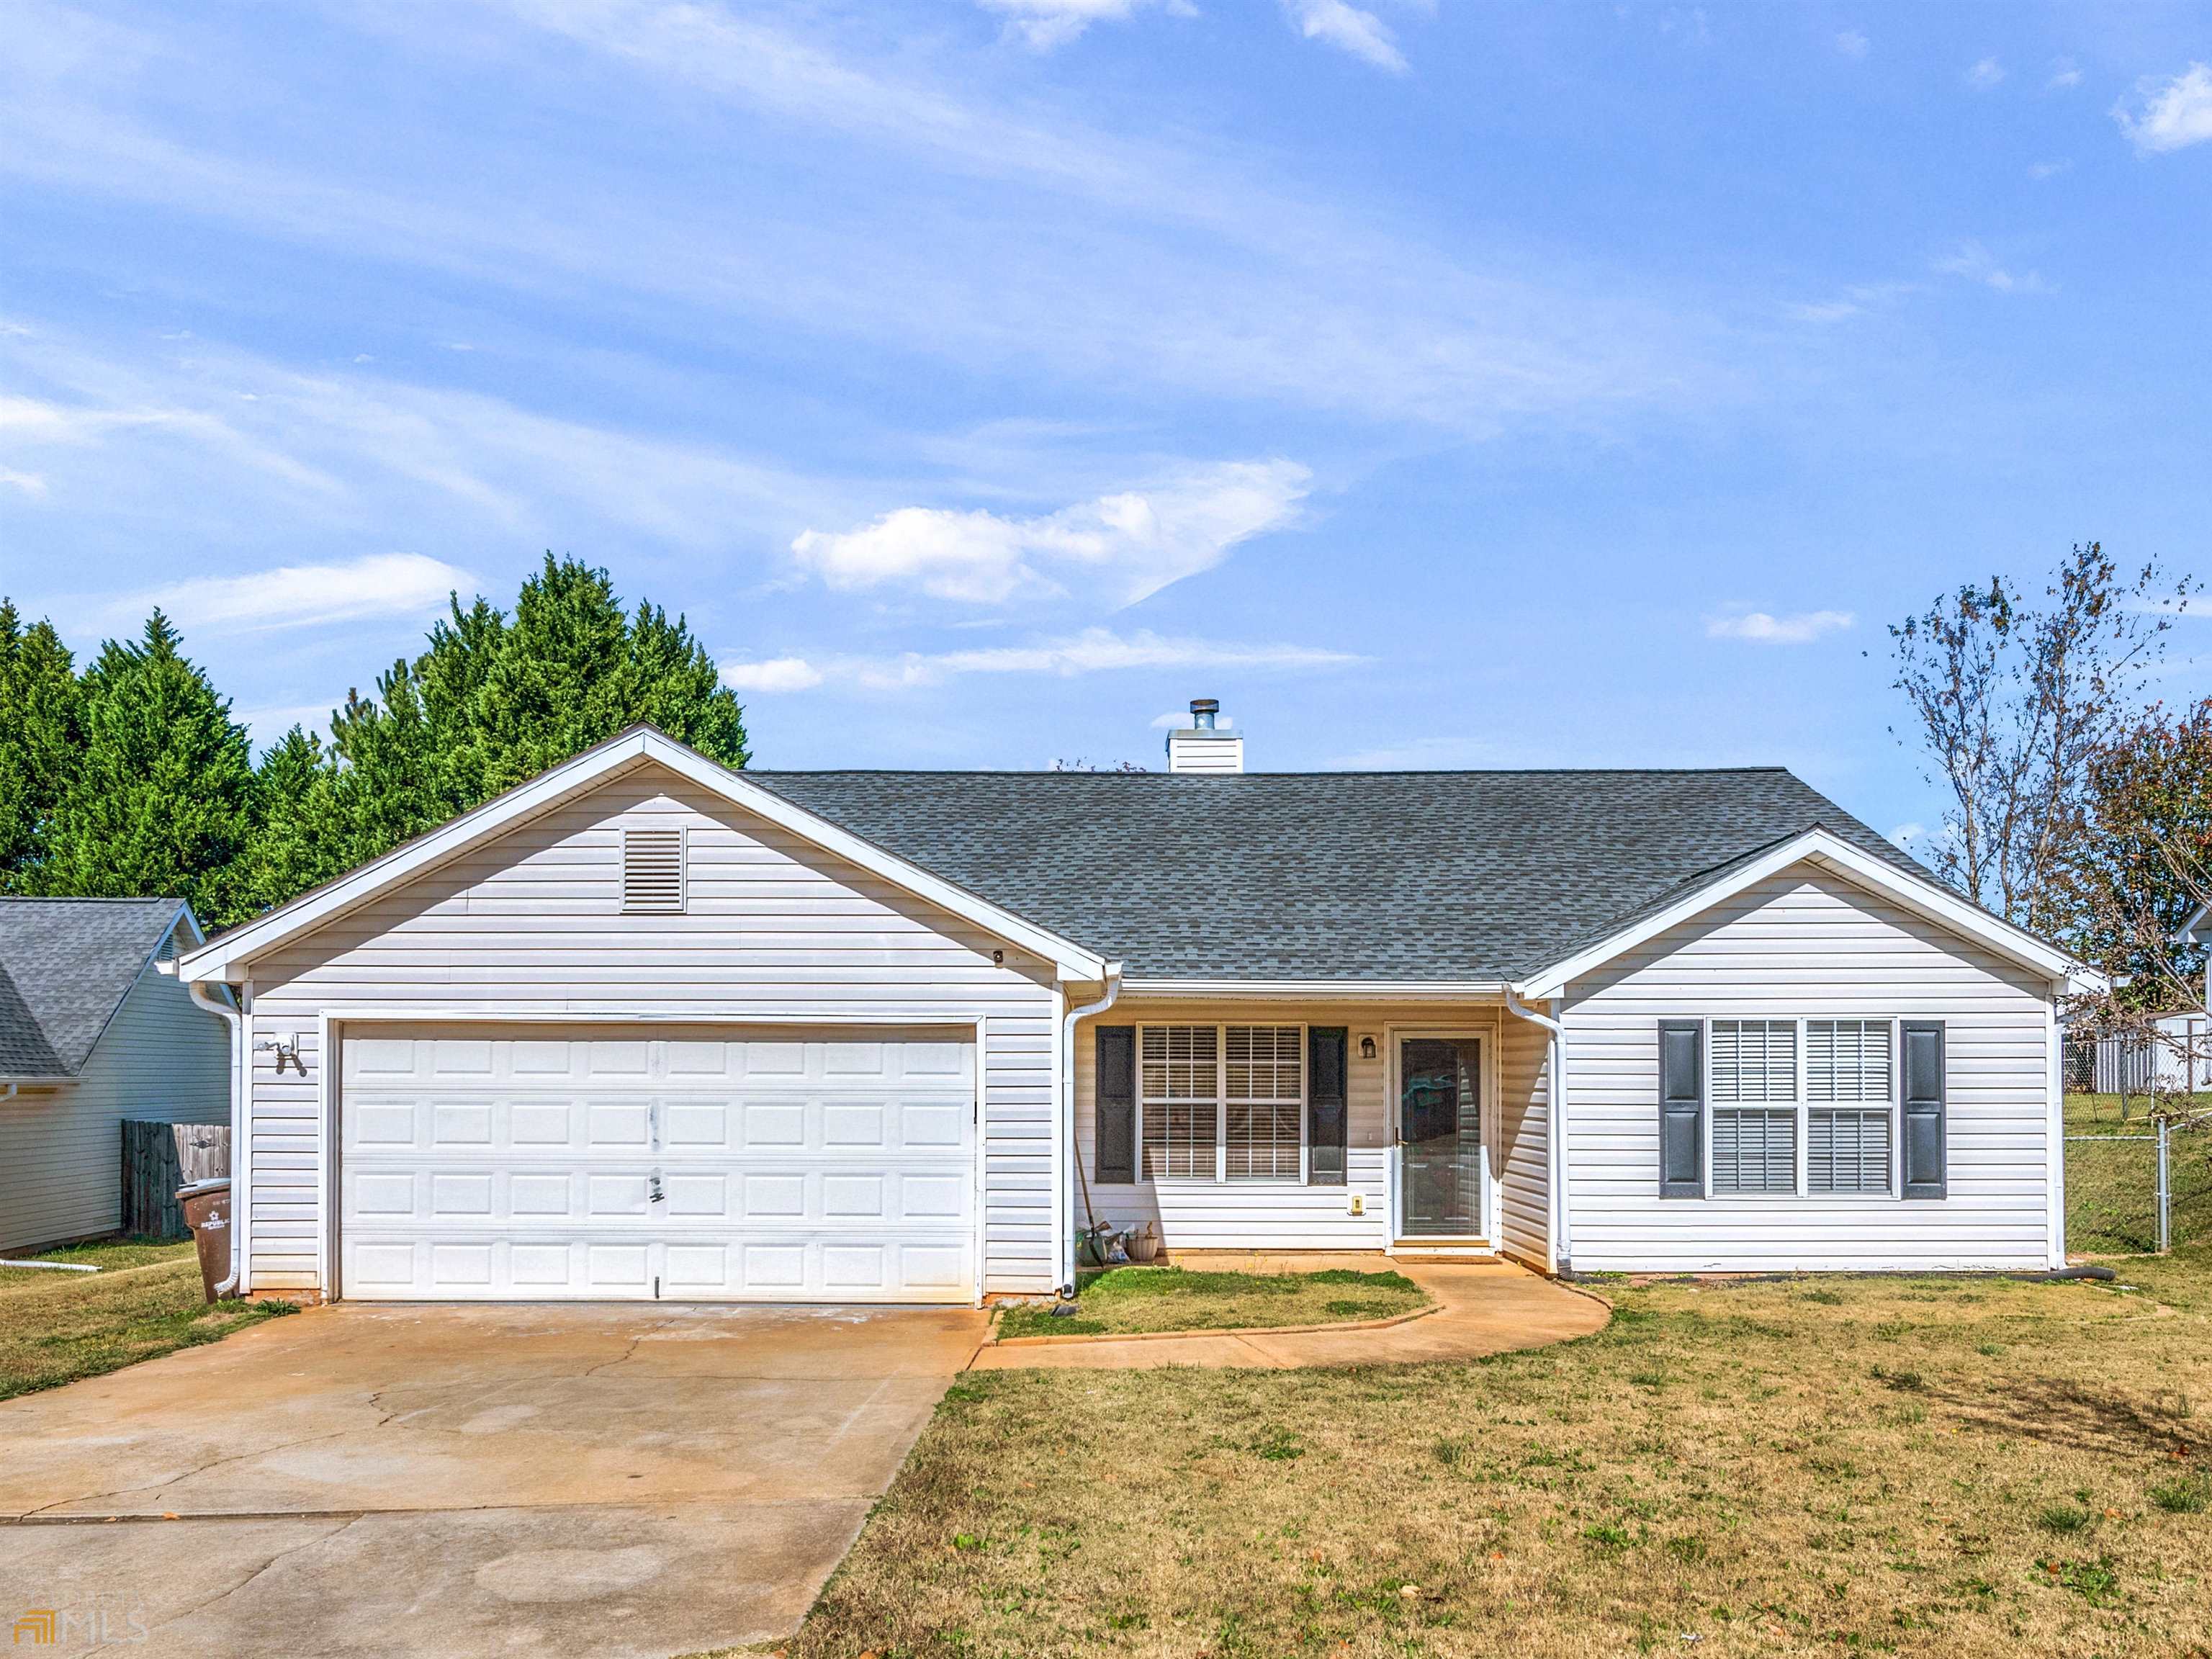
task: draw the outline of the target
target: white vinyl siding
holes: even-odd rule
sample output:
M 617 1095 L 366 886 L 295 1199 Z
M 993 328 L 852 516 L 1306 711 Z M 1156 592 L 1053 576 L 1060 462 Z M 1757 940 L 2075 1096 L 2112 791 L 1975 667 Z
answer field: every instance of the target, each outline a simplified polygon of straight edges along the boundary
M 1590 1271 L 1753 1271 L 2042 1267 L 2055 1250 L 2050 1204 L 2058 1161 L 2050 1135 L 2048 986 L 2031 972 L 1821 867 L 1805 863 L 1753 885 L 1572 984 L 1567 996 L 1571 1266 Z M 1886 1177 L 1880 1190 L 1680 1200 L 1660 1198 L 1657 1024 L 1682 1018 L 1717 1021 L 1930 1019 L 1945 1024 L 1948 1194 L 1943 1200 L 1901 1200 Z
M 189 1123 L 228 1122 L 228 1027 L 191 1003 L 188 988 L 149 964 L 132 983 L 75 1081 L 52 1089 L 24 1090 L 0 1104 L 0 1251 L 111 1233 L 121 1224 L 121 1120 L 138 1118 Z
M 278 1070 L 266 1048 L 253 1052 L 251 1244 L 255 1290 L 318 1288 L 322 1243 L 319 1016 L 326 1011 L 385 1009 L 480 1019 L 554 1016 L 922 1025 L 986 1019 L 981 1137 L 984 1288 L 1038 1294 L 1057 1284 L 1053 1140 L 1056 998 L 1051 966 L 647 762 L 251 963 L 252 1037 L 299 1042 L 300 1064 Z M 681 830 L 687 838 L 686 906 L 678 915 L 622 915 L 622 831 L 640 827 Z

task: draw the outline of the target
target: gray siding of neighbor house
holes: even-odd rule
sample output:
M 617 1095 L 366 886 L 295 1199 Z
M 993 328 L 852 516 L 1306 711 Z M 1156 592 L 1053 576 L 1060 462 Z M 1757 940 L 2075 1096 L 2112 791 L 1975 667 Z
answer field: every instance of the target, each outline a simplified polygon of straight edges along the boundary
M 329 1011 L 408 1010 L 483 1018 L 561 1013 L 804 1024 L 810 1018 L 924 1024 L 988 1018 L 982 1143 L 985 1289 L 994 1291 L 1048 1291 L 1057 1280 L 1051 1153 L 1056 998 L 1051 967 L 650 763 L 629 770 L 299 939 L 284 942 L 250 964 L 252 1037 L 297 1043 L 301 1066 L 277 1071 L 270 1051 L 252 1055 L 252 1288 L 256 1291 L 319 1288 L 324 1238 L 319 1018 Z M 689 906 L 683 915 L 626 915 L 620 911 L 621 832 L 624 826 L 689 830 Z
M 1495 1049 L 1490 1068 L 1498 1092 L 1493 1149 L 1499 1177 L 1499 1243 L 1540 1265 L 1544 1258 L 1547 1206 L 1546 1032 L 1529 1022 L 1503 1015 L 1495 1006 L 1165 1000 L 1147 1001 L 1132 995 L 1078 1028 L 1075 1056 L 1077 1147 L 1092 1213 L 1118 1224 L 1150 1220 L 1169 1249 L 1381 1250 L 1393 1243 L 1389 1170 L 1395 1142 L 1392 1103 L 1389 1097 L 1388 1034 L 1401 1027 L 1451 1028 L 1480 1033 Z M 1096 1178 L 1096 1026 L 1188 1024 L 1340 1026 L 1349 1031 L 1347 1183 L 1309 1186 L 1294 1182 L 1176 1180 L 1102 1184 Z M 1377 1059 L 1359 1058 L 1361 1036 L 1376 1037 Z M 1077 1224 L 1083 1222 L 1084 1187 L 1075 1192 Z M 1351 1214 L 1352 1195 L 1361 1196 L 1364 1214 Z
M 2028 971 L 1814 865 L 1799 865 L 1728 899 L 1568 988 L 1567 1008 L 1571 1258 L 1576 1269 L 1630 1271 L 2039 1268 L 2052 1260 L 2051 1201 L 2060 1165 L 2051 1133 L 2050 988 Z M 1941 1019 L 1947 1030 L 1948 1194 L 1940 1200 L 1850 1196 L 1660 1198 L 1657 1025 L 1661 1019 L 1789 1017 Z
M 113 1232 L 121 1224 L 120 1121 L 126 1117 L 198 1123 L 228 1122 L 228 1035 L 223 1023 L 191 1005 L 187 988 L 149 965 L 133 983 L 73 1084 L 50 1090 L 27 1091 L 0 1104 L 0 1251 Z

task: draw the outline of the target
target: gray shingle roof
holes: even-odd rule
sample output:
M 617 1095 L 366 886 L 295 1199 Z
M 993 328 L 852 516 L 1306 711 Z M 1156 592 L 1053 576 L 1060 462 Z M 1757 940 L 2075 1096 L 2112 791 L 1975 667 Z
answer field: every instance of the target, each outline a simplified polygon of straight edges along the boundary
M 179 913 L 180 901 L 165 898 L 0 898 L 0 1078 L 73 1076 L 81 1069 L 109 1019 Z
M 749 779 L 918 865 L 1084 946 L 1122 961 L 1129 978 L 1352 981 L 1499 980 L 1523 977 L 1611 934 L 1739 861 L 1816 824 L 1913 874 L 1928 873 L 1884 838 L 1783 769 L 1687 770 L 1251 774 L 1232 776 L 1115 774 L 748 771 Z

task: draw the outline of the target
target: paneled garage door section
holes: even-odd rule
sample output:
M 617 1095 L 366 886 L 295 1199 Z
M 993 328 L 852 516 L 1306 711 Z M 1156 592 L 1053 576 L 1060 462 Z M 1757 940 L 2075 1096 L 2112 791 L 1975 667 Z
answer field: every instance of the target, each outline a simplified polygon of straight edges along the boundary
M 975 1294 L 974 1045 L 958 1036 L 912 1031 L 749 1034 L 497 1027 L 363 1030 L 343 1039 L 340 1102 L 340 1295 L 365 1299 L 489 1300 L 585 1299 L 959 1302 Z

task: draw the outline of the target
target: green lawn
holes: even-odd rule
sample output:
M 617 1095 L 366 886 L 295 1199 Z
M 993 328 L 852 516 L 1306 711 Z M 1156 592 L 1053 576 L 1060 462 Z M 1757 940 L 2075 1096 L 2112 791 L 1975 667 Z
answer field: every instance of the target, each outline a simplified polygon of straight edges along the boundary
M 2155 1249 L 2155 1147 L 2150 1141 L 2069 1141 L 2065 1149 L 2069 1251 L 2101 1255 L 2145 1252 Z M 2171 1234 L 2174 1244 L 2212 1239 L 2212 1133 L 2176 1133 L 2170 1141 L 2169 1176 L 2172 1187 Z M 2145 1134 L 2152 1132 L 2141 1097 L 2130 1100 L 2131 1116 L 2122 1119 L 2118 1097 L 2076 1094 L 2067 1097 L 2066 1128 L 2069 1135 Z
M 1010 1306 L 999 1317 L 1001 1337 L 1126 1334 L 1310 1325 L 1387 1317 L 1423 1306 L 1429 1298 L 1413 1281 L 1395 1272 L 1363 1273 L 1345 1269 L 1273 1274 L 1187 1270 L 1171 1267 L 1121 1267 L 1084 1276 L 1073 1316 L 1055 1316 L 1043 1306 Z
M 94 1261 L 107 1270 L 96 1274 L 0 1269 L 0 1400 L 100 1374 L 180 1348 L 217 1340 L 237 1329 L 293 1310 L 289 1303 L 231 1300 L 208 1306 L 191 1244 L 122 1241 L 52 1251 L 41 1259 Z
M 2003 1659 L 2026 1655 L 2212 1656 L 2212 1246 L 2126 1263 L 2122 1285 L 1935 1277 L 1607 1285 L 1617 1317 L 1591 1339 L 1472 1363 L 1287 1372 L 1176 1370 L 976 1372 L 959 1380 L 788 1650 L 793 1659 L 939 1659 L 1105 1654 L 1374 1659 L 1510 1653 L 1544 1659 L 1653 1652 L 1726 1656 L 1889 1653 Z

